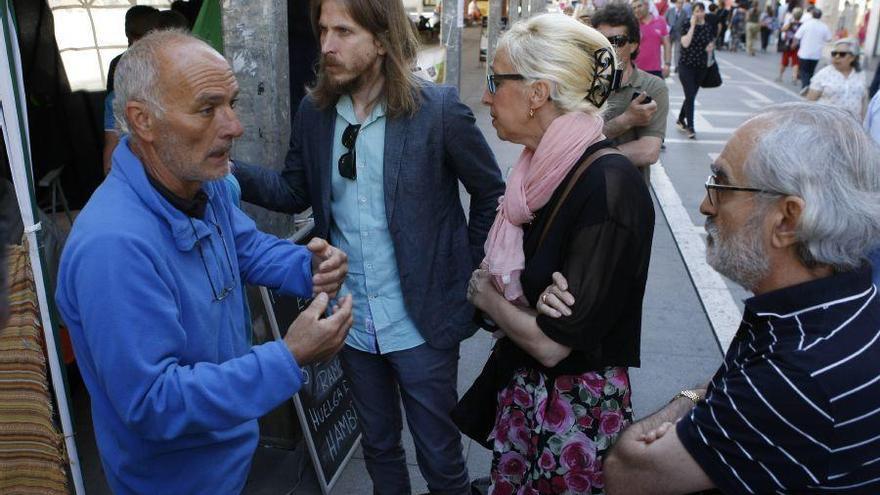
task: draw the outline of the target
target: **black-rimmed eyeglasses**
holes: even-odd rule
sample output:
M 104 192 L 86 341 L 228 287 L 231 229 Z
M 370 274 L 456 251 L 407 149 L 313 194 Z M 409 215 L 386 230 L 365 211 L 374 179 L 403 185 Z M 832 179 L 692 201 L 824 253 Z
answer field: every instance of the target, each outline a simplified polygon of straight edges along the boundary
M 342 145 L 348 150 L 340 158 L 338 162 L 338 171 L 342 177 L 355 181 L 357 177 L 355 143 L 361 126 L 358 124 L 350 124 L 345 129 L 342 136 Z
M 221 283 L 215 284 L 208 267 L 201 241 L 198 236 L 195 226 L 191 218 L 189 218 L 196 240 L 196 246 L 207 277 L 211 288 L 214 302 L 218 302 L 223 300 L 233 292 L 237 284 L 236 279 L 235 271 L 231 262 L 231 258 L 220 226 L 215 222 L 210 222 L 216 230 L 222 246 L 227 262 L 231 279 L 230 283 L 225 285 Z M 214 243 L 209 242 L 215 259 L 219 259 Z M 216 287 L 220 287 L 219 293 Z
M 786 196 L 786 193 L 756 188 L 719 184 L 718 185 L 716 175 L 713 174 L 708 176 L 705 186 L 710 205 L 714 207 L 717 206 L 717 191 L 735 191 L 760 193 Z
M 494 95 L 496 93 L 498 86 L 498 82 L 504 80 L 522 80 L 526 78 L 520 74 L 512 74 L 487 74 L 487 85 L 489 93 Z

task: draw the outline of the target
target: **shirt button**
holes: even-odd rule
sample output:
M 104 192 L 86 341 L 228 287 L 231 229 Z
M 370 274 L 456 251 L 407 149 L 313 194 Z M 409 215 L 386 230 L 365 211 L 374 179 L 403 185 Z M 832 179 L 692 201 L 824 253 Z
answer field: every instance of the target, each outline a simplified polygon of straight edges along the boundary
M 368 269 L 373 269 L 373 265 L 371 264 L 367 264 L 366 267 Z
M 364 197 L 360 197 L 359 199 L 360 203 L 365 204 L 366 202 L 366 198 Z
M 369 295 L 369 298 L 375 300 L 378 296 L 376 294 L 373 294 Z

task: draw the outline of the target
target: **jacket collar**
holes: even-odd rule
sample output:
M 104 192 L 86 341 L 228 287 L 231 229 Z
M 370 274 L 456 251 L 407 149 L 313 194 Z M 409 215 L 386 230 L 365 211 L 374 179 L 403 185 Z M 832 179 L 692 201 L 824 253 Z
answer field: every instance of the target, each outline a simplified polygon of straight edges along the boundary
M 188 217 L 179 209 L 173 205 L 150 183 L 143 163 L 132 151 L 130 147 L 129 136 L 124 136 L 113 152 L 110 177 L 116 177 L 126 183 L 149 211 L 168 224 L 177 248 L 182 251 L 188 251 L 194 248 L 196 241 L 211 235 L 211 230 L 205 221 Z M 208 197 L 208 205 L 206 216 L 206 220 L 215 216 L 211 203 L 214 199 L 216 183 L 212 181 L 204 184 L 203 188 Z

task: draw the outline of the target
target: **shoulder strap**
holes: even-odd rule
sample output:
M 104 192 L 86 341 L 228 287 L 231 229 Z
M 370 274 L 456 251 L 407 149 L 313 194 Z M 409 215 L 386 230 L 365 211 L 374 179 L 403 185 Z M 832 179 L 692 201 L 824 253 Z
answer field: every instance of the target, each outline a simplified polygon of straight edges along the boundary
M 610 155 L 623 155 L 620 151 L 612 147 L 604 147 L 594 152 L 583 160 L 576 166 L 576 170 L 567 183 L 559 199 L 556 203 L 543 229 L 537 246 L 541 246 L 559 210 L 586 169 L 599 158 Z

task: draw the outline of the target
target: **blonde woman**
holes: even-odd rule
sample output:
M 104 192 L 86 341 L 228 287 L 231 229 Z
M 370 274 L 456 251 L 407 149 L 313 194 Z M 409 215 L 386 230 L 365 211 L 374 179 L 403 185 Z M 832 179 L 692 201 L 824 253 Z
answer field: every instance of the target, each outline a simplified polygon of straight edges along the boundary
M 632 421 L 628 367 L 639 365 L 640 318 L 654 225 L 654 211 L 646 185 L 631 162 L 613 149 L 602 133 L 601 107 L 612 89 L 616 67 L 613 47 L 598 31 L 562 14 L 546 14 L 516 24 L 500 39 L 483 98 L 499 138 L 525 147 L 508 181 L 506 192 L 486 245 L 486 256 L 481 269 L 474 272 L 468 288 L 468 299 L 507 336 L 499 340 L 485 369 L 463 402 L 489 380 L 492 385 L 479 392 L 497 398 L 488 414 L 496 418 L 487 442 L 493 450 L 492 493 L 602 493 L 602 457 L 625 425 Z M 543 291 L 552 284 L 554 271 L 566 277 L 570 294 L 577 298 L 560 318 L 538 316 L 536 309 L 552 295 Z

